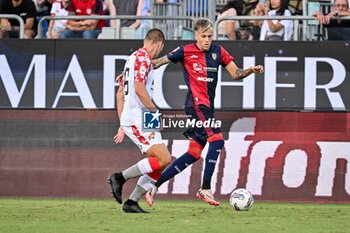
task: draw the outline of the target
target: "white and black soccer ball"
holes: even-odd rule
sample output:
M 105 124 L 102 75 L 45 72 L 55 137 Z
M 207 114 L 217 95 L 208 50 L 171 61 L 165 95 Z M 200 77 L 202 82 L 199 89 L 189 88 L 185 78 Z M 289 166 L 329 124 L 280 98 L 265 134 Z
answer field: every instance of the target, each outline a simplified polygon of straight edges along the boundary
M 229 201 L 230 201 L 230 205 L 236 210 L 238 211 L 249 210 L 252 206 L 254 202 L 254 199 L 251 193 L 245 189 L 241 188 L 235 190 L 231 193 Z

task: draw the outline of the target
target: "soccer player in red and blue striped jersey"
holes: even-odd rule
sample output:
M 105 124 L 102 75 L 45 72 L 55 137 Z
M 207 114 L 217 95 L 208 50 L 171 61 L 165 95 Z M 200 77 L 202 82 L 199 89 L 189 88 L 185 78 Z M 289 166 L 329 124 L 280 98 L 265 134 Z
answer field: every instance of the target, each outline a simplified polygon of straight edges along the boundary
M 181 62 L 184 69 L 184 77 L 188 90 L 185 103 L 185 112 L 193 120 L 202 122 L 215 120 L 214 113 L 214 103 L 215 93 L 218 77 L 218 70 L 220 65 L 226 68 L 233 79 L 238 80 L 246 77 L 253 73 L 263 73 L 263 65 L 252 66 L 247 69 L 242 69 L 237 67 L 232 56 L 221 46 L 212 44 L 213 28 L 212 21 L 202 18 L 195 23 L 195 35 L 196 43 L 190 44 L 177 48 L 165 56 L 153 61 L 153 67 L 157 68 L 162 65 L 172 62 Z M 146 195 L 146 200 L 149 205 L 153 205 L 153 198 L 158 188 L 165 182 L 172 178 L 201 157 L 201 152 L 208 141 L 209 147 L 206 157 L 202 186 L 197 193 L 197 197 L 214 206 L 218 206 L 220 203 L 214 199 L 211 189 L 211 180 L 216 164 L 219 155 L 224 145 L 224 139 L 219 127 L 215 127 L 211 123 L 208 127 L 197 127 L 191 128 L 183 134 L 190 140 L 190 143 L 187 152 L 170 164 L 166 169 L 150 191 Z

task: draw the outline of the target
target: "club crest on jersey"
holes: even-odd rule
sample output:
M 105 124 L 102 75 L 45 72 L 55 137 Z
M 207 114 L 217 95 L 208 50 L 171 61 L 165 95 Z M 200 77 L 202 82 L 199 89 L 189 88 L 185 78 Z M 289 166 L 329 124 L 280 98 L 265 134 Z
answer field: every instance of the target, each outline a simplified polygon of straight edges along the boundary
M 216 53 L 212 53 L 212 57 L 214 61 L 215 60 L 217 59 L 217 54 Z

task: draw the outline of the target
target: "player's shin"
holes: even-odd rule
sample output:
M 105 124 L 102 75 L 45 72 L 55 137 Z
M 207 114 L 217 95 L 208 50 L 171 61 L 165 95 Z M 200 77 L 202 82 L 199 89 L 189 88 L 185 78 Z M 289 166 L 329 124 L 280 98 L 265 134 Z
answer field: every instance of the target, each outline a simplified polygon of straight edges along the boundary
M 181 172 L 200 158 L 203 147 L 199 144 L 193 140 L 190 140 L 190 145 L 187 152 L 178 158 L 165 169 L 161 176 L 155 184 L 156 187 L 160 187 L 163 183 L 169 180 L 179 173 Z
M 222 136 L 220 137 L 221 136 L 217 137 L 213 137 L 214 139 L 215 140 L 210 140 L 211 138 L 208 139 L 209 143 L 209 148 L 206 157 L 205 161 L 206 160 L 204 172 L 202 187 L 202 189 L 211 189 L 211 179 L 220 153 L 224 145 L 224 141 Z
M 156 182 L 156 179 L 153 179 L 152 176 L 155 177 L 155 175 L 160 176 L 160 173 L 157 171 L 152 173 L 155 173 L 150 175 L 151 174 L 145 174 L 139 178 L 139 179 L 135 188 L 129 198 L 130 199 L 136 202 L 138 202 L 142 196 L 146 194 L 146 192 L 152 188 L 154 183 Z

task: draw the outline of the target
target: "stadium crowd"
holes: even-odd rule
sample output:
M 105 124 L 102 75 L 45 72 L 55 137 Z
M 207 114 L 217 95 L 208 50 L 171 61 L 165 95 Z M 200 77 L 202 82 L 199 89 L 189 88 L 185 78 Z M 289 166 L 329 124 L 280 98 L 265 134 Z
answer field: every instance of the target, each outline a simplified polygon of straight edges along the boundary
M 186 2 L 182 0 L 131 0 L 127 1 L 115 0 L 0 0 L 0 14 L 11 14 L 18 15 L 23 19 L 25 26 L 24 37 L 28 39 L 35 38 L 50 38 L 57 39 L 62 38 L 107 39 L 115 37 L 108 36 L 108 32 L 121 28 L 131 33 L 131 38 L 142 39 L 147 31 L 152 27 L 152 21 L 148 19 L 123 19 L 119 21 L 115 20 L 97 20 L 93 19 L 75 20 L 44 20 L 42 24 L 43 34 L 38 36 L 38 23 L 42 16 L 69 16 L 73 15 L 82 16 L 104 15 L 117 16 L 127 15 L 146 16 L 157 16 L 161 13 L 155 10 L 155 5 L 172 5 L 179 6 Z M 218 40 L 293 40 L 294 20 L 279 20 L 222 20 L 218 25 Z M 325 32 L 323 38 L 330 40 L 350 40 L 350 20 L 341 20 L 342 16 L 350 16 L 348 0 L 331 0 L 326 4 L 322 3 L 321 7 L 310 14 L 317 22 L 317 29 Z M 297 10 L 293 11 L 289 0 L 250 1 L 238 0 L 227 0 L 225 5 L 216 7 L 215 18 L 218 20 L 226 16 L 238 16 L 242 15 L 261 16 L 290 16 L 300 14 Z M 2 17 L 0 25 L 0 38 L 19 38 L 19 23 L 17 19 Z M 195 11 L 207 11 L 207 5 L 200 5 Z M 193 10 L 191 4 L 187 5 L 186 13 Z M 172 15 L 168 12 L 161 12 L 171 19 Z

